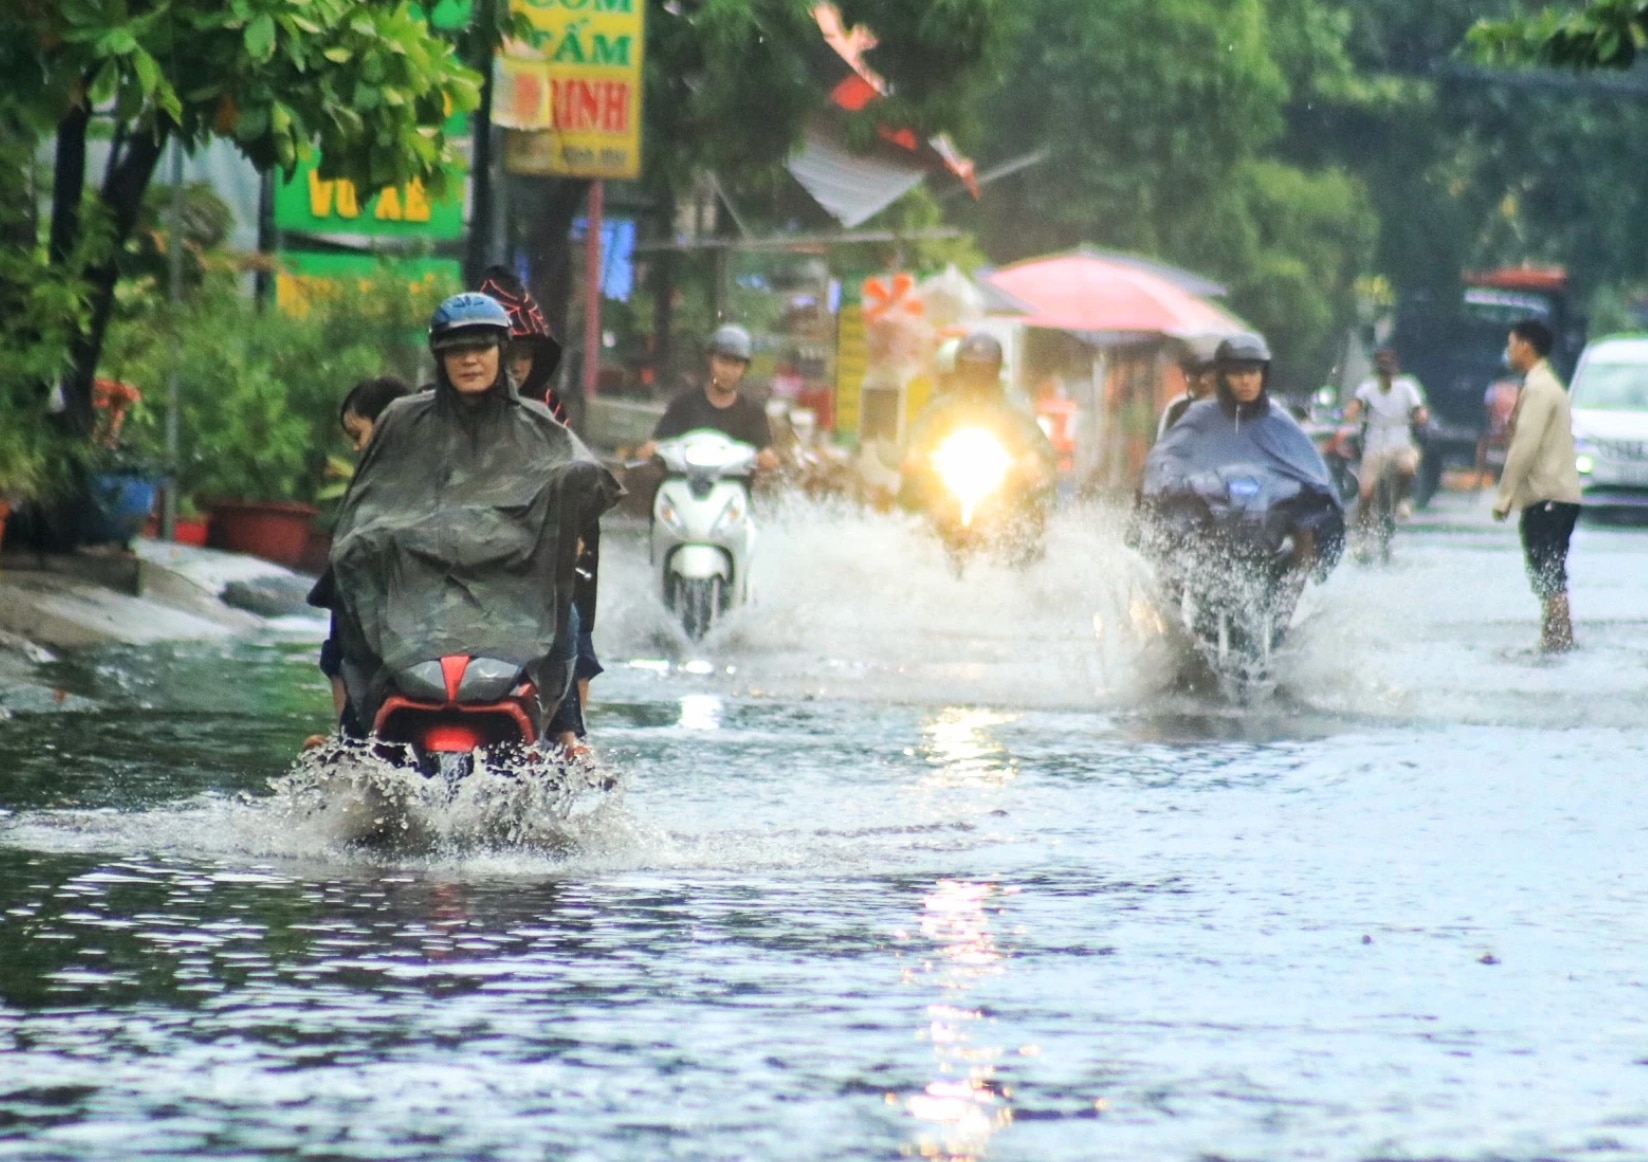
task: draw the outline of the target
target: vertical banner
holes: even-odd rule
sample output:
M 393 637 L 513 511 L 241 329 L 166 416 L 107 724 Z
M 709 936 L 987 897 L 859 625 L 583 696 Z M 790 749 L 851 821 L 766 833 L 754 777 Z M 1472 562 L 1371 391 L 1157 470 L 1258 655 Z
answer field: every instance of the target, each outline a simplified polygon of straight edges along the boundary
M 493 123 L 512 131 L 505 141 L 505 168 L 512 172 L 606 179 L 634 179 L 640 175 L 644 0 L 510 0 L 515 11 L 526 15 L 535 30 L 530 40 L 507 42 L 496 59 L 493 107 Z

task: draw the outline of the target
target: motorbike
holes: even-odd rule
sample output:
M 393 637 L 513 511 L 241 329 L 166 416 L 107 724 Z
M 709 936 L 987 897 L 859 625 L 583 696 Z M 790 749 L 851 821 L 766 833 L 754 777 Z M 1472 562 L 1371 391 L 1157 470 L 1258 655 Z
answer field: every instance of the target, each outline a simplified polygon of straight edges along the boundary
M 1336 493 L 1343 504 L 1349 504 L 1357 498 L 1359 487 L 1358 467 L 1361 459 L 1361 432 L 1358 426 L 1350 424 L 1336 424 L 1316 443 L 1328 470 Z
M 1315 503 L 1333 505 L 1331 498 L 1311 495 L 1299 482 L 1254 465 L 1234 465 L 1196 474 L 1171 496 L 1157 498 L 1144 545 L 1156 562 L 1167 606 L 1199 658 L 1227 696 L 1239 699 L 1270 684 L 1275 652 L 1287 631 L 1308 575 L 1300 556 L 1300 516 Z
M 1375 483 L 1371 501 L 1370 520 L 1364 524 L 1365 536 L 1358 553 L 1358 560 L 1366 564 L 1376 560 L 1388 566 L 1392 558 L 1392 543 L 1395 536 L 1399 488 L 1398 473 L 1388 466 Z
M 666 471 L 653 502 L 649 562 L 659 570 L 664 605 L 679 616 L 684 632 L 694 641 L 701 639 L 728 610 L 751 600 L 749 569 L 756 540 L 756 529 L 750 513 L 750 479 L 755 469 L 758 450 L 715 430 L 698 430 L 658 443 L 656 453 Z
M 948 434 L 927 456 L 927 485 L 922 491 L 922 504 L 959 577 L 971 557 L 988 551 L 1015 565 L 1028 563 L 1040 554 L 1045 513 L 1034 483 L 995 434 L 982 427 L 967 427 Z

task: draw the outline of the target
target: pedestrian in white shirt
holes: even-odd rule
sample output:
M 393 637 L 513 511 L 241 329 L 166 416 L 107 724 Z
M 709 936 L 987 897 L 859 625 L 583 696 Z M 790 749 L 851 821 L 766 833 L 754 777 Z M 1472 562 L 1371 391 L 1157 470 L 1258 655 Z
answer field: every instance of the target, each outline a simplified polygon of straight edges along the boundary
M 1545 323 L 1532 319 L 1517 323 L 1509 333 L 1505 361 L 1525 378 L 1511 417 L 1509 444 L 1492 515 L 1503 522 L 1514 509 L 1521 512 L 1519 525 L 1529 579 L 1542 604 L 1541 648 L 1548 653 L 1570 650 L 1574 643 L 1567 587 L 1566 561 L 1581 502 L 1568 393 L 1547 360 L 1555 339 Z
M 1373 516 L 1373 495 L 1382 476 L 1394 473 L 1396 484 L 1395 500 L 1400 514 L 1405 517 L 1409 511 L 1407 497 L 1419 465 L 1420 451 L 1413 438 L 1413 425 L 1425 423 L 1429 417 L 1423 389 L 1416 377 L 1400 373 L 1395 352 L 1386 346 L 1375 353 L 1375 376 L 1358 385 L 1344 418 L 1352 424 L 1365 415 L 1361 462 L 1358 470 L 1359 488 L 1357 524 L 1365 535 L 1370 529 Z

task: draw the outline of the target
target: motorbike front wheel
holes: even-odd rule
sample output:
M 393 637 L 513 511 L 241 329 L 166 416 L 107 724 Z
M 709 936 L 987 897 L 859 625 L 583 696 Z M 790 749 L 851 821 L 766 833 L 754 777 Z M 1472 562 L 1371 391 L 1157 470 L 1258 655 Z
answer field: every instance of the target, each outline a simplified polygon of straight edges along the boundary
M 718 577 L 678 579 L 676 585 L 676 604 L 680 614 L 684 631 L 692 641 L 699 641 L 714 625 L 722 606 L 723 579 Z

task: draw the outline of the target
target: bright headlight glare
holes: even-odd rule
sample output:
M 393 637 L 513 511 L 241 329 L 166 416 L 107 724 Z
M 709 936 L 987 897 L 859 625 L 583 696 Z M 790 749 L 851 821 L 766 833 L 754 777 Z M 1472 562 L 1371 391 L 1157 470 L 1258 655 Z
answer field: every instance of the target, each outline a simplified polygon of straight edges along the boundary
M 990 432 L 970 427 L 956 432 L 942 441 L 931 457 L 938 476 L 959 504 L 962 526 L 970 525 L 979 504 L 1000 489 L 1006 479 L 1012 460 L 1000 443 Z
M 1577 472 L 1581 475 L 1589 475 L 1593 473 L 1595 468 L 1595 459 L 1590 453 L 1581 453 L 1576 456 L 1575 465 Z

